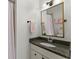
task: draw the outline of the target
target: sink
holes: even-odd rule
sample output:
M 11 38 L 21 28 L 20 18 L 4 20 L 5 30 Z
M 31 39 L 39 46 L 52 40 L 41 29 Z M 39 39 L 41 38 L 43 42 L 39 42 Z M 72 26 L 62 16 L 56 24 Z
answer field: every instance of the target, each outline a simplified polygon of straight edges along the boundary
M 54 45 L 49 43 L 45 43 L 43 42 L 39 44 L 49 47 L 57 47 Z

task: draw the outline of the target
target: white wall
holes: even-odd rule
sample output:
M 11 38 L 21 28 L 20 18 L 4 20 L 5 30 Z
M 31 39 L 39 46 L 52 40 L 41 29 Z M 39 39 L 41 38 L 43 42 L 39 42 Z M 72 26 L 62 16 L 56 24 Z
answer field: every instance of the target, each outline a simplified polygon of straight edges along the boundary
M 64 5 L 64 15 L 65 17 L 63 18 L 67 19 L 67 22 L 65 22 L 65 27 L 64 25 L 65 29 L 65 33 L 64 31 L 65 34 L 65 37 L 63 38 L 52 37 L 50 38 L 55 38 L 59 40 L 70 41 L 71 41 L 71 1 L 69 0 L 64 0 L 65 4 Z M 40 0 L 40 9 L 41 7 L 44 2 L 44 1 L 48 1 L 46 0 L 44 0 L 42 1 Z M 46 37 L 45 35 L 44 37 Z
M 64 7 L 64 11 L 65 13 L 64 14 L 66 20 L 67 18 L 67 22 L 65 24 L 65 40 L 70 41 L 71 41 L 71 0 L 64 0 L 65 2 Z
M 17 0 L 16 3 L 16 59 L 29 59 L 29 45 L 30 47 L 28 40 L 29 42 L 30 35 L 28 25 L 26 22 L 26 20 L 31 19 L 32 20 L 33 19 L 35 23 L 35 31 L 36 32 L 32 33 L 32 37 L 36 36 L 40 36 L 41 32 L 40 33 L 41 29 L 38 29 L 41 27 L 40 23 L 40 19 L 39 15 L 40 17 L 39 6 L 39 0 Z

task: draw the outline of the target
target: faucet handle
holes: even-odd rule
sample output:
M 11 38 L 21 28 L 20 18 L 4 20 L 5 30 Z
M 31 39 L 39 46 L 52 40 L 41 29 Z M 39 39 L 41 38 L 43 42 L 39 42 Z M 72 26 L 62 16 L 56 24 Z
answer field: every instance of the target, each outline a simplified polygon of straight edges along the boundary
M 48 42 L 52 42 L 53 41 L 49 36 L 48 41 Z

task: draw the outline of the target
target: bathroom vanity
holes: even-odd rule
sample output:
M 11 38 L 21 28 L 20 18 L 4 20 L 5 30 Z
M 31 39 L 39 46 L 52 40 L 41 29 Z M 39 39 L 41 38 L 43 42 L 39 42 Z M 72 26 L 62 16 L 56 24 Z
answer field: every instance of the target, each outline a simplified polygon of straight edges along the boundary
M 31 47 L 31 59 L 69 59 L 70 55 L 69 51 L 70 47 L 70 43 L 68 42 L 61 41 L 57 40 L 53 40 L 53 42 L 51 42 L 51 43 L 47 41 L 47 38 L 43 38 L 39 37 L 38 38 L 34 38 L 30 39 Z M 48 47 L 48 45 L 44 45 L 46 43 L 50 44 L 49 45 Z M 43 43 L 44 43 L 44 44 L 40 44 Z M 52 46 L 51 47 L 51 45 L 52 45 Z
M 64 41 L 56 39 L 49 39 L 54 41 L 50 42 L 49 43 L 48 38 L 43 37 L 39 37 L 30 39 L 31 47 L 31 59 L 70 59 L 70 42 L 67 41 L 68 40 L 70 40 L 70 31 L 69 30 L 70 26 L 69 28 L 66 26 L 69 26 L 70 18 L 68 15 L 69 15 L 68 12 L 69 14 L 68 10 L 69 11 L 67 7 L 69 6 L 68 3 L 68 1 L 66 0 L 57 0 L 57 1 L 61 1 L 60 2 L 53 4 L 53 5 L 46 8 L 42 8 L 40 12 L 41 12 L 41 22 L 42 36 L 44 36 L 49 37 L 47 36 L 52 37 L 61 38 L 65 39 L 66 41 Z M 55 1 L 56 1 L 56 0 L 53 0 Z

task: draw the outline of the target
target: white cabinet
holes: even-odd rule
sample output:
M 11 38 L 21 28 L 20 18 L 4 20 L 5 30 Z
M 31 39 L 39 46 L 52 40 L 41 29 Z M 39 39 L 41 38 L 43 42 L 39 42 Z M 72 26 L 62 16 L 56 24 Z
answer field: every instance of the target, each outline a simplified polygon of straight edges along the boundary
M 31 59 L 68 59 L 66 58 L 65 58 L 56 54 L 46 50 L 35 45 L 31 44 Z M 36 57 L 35 55 L 36 53 Z
M 31 50 L 31 59 L 49 59 L 47 57 L 37 52 L 32 49 Z

